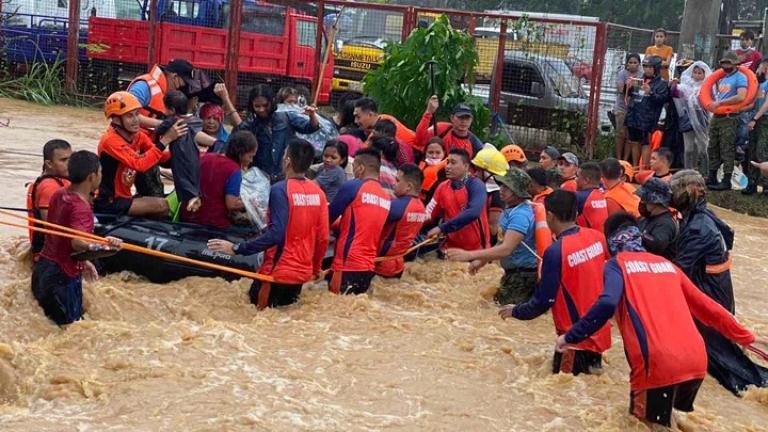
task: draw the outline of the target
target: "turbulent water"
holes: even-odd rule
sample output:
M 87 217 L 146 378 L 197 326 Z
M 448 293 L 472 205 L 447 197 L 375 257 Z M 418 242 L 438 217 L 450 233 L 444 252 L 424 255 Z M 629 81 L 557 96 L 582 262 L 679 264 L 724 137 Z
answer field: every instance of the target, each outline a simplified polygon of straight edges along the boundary
M 410 264 L 402 281 L 374 281 L 372 296 L 336 297 L 319 286 L 308 287 L 299 304 L 282 310 L 257 311 L 247 300 L 248 282 L 193 278 L 165 285 L 150 284 L 130 274 L 112 275 L 84 288 L 86 319 L 61 330 L 45 318 L 31 295 L 29 263 L 23 258 L 27 245 L 18 232 L 5 230 L 0 238 L 0 271 L 5 276 L 0 284 L 0 431 L 107 431 L 394 430 L 643 431 L 648 429 L 627 413 L 628 368 L 616 333 L 601 376 L 551 375 L 550 360 L 555 340 L 551 315 L 529 322 L 499 320 L 491 298 L 501 271 L 490 265 L 475 277 L 468 277 L 462 265 L 429 261 Z M 0 99 L 0 122 L 10 119 L 10 127 L 0 129 L 0 205 L 23 206 L 23 183 L 36 177 L 41 158 L 18 153 L 39 153 L 42 144 L 52 137 L 66 138 L 78 148 L 93 149 L 105 123 L 97 111 L 44 107 Z M 719 212 L 736 229 L 735 274 L 738 318 L 750 328 L 768 336 L 765 247 L 768 242 L 765 220 Z M 677 416 L 680 431 L 768 431 L 768 390 L 751 390 L 738 399 L 707 377 L 697 400 L 695 413 Z

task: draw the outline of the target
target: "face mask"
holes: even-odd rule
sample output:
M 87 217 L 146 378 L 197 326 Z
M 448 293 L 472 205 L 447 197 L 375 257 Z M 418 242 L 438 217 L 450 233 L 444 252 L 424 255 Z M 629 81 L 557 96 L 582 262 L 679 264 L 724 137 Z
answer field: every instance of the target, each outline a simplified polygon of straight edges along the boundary
M 645 218 L 652 216 L 646 204 L 641 202 L 639 206 L 638 205 L 638 210 L 641 216 Z
M 442 161 L 441 159 L 433 158 L 427 158 L 426 157 L 425 162 L 428 166 L 433 166 L 438 164 Z

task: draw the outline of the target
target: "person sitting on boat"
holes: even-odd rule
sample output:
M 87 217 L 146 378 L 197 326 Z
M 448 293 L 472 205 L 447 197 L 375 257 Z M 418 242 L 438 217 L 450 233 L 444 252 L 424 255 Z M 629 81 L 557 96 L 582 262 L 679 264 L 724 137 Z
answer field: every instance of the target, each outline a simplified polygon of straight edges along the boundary
M 332 263 L 329 284 L 330 291 L 336 294 L 362 294 L 368 291 L 374 273 L 376 256 L 379 248 L 382 229 L 385 225 L 391 206 L 390 193 L 384 190 L 379 180 L 381 156 L 375 149 L 361 149 L 357 154 L 353 163 L 354 179 L 345 183 L 329 206 L 329 220 L 333 223 L 339 219 L 339 234 L 336 238 L 335 255 Z
M 133 197 L 131 191 L 137 173 L 146 172 L 161 162 L 168 160 L 170 154 L 164 151 L 166 146 L 182 135 L 187 133 L 187 127 L 181 119 L 162 136 L 154 144 L 147 134 L 141 130 L 139 118 L 140 102 L 129 92 L 116 92 L 108 97 L 105 104 L 105 114 L 110 122 L 108 129 L 102 136 L 98 146 L 98 153 L 103 172 L 103 181 L 98 191 L 98 195 L 94 203 L 94 210 L 98 213 L 137 216 L 167 217 L 169 213 L 169 205 L 165 198 L 157 197 Z
M 257 150 L 257 141 L 254 135 L 248 131 L 240 131 L 232 134 L 228 141 L 225 155 L 214 153 L 206 153 L 200 156 L 200 186 L 201 208 L 196 212 L 182 212 L 182 221 L 211 226 L 222 229 L 229 228 L 233 222 L 232 217 L 233 213 L 246 210 L 244 204 L 240 197 L 240 192 L 242 177 L 241 169 L 249 166 Z
M 329 235 L 328 207 L 325 195 L 316 183 L 307 179 L 305 175 L 314 158 L 314 148 L 307 140 L 293 139 L 288 143 L 283 162 L 282 170 L 287 178 L 271 186 L 269 205 L 269 223 L 266 231 L 260 236 L 247 242 L 234 244 L 225 240 L 213 239 L 208 242 L 208 248 L 212 251 L 235 255 L 250 255 L 266 251 L 260 273 L 274 277 L 275 282 L 254 281 L 249 292 L 250 300 L 260 308 L 284 306 L 294 303 L 298 300 L 303 284 L 321 275 L 321 263 L 326 251 Z
M 158 127 L 165 117 L 165 108 L 163 100 L 166 94 L 174 90 L 181 90 L 187 95 L 199 93 L 202 89 L 201 73 L 189 62 L 183 59 L 173 59 L 166 65 L 154 65 L 148 73 L 136 77 L 128 86 L 127 92 L 133 95 L 140 104 L 139 121 L 141 128 L 154 139 L 153 130 Z M 159 167 L 154 166 L 144 172 L 138 173 L 134 182 L 139 195 L 161 197 L 165 195 L 160 177 Z M 203 145 L 209 146 L 213 144 L 215 139 L 211 138 Z
M 420 169 L 415 164 L 402 164 L 398 170 L 394 190 L 395 198 L 392 202 L 383 232 L 379 249 L 379 256 L 393 258 L 378 262 L 375 268 L 375 273 L 381 277 L 390 278 L 400 278 L 405 268 L 404 254 L 412 244 L 428 217 L 424 206 L 419 198 L 424 176 Z
M 58 325 L 65 325 L 81 319 L 83 312 L 82 276 L 89 280 L 98 279 L 96 268 L 88 261 L 75 261 L 71 255 L 76 252 L 106 250 L 121 247 L 122 240 L 108 236 L 109 245 L 92 243 L 79 239 L 71 239 L 46 233 L 39 261 L 35 264 L 31 280 L 31 286 L 33 294 L 46 315 Z M 96 154 L 83 150 L 72 154 L 68 161 L 68 173 L 71 183 L 68 187 L 60 188 L 50 199 L 48 214 L 48 222 L 87 233 L 94 233 L 94 216 L 91 207 L 92 194 L 99 188 L 101 177 L 100 161 Z
M 296 137 L 297 133 L 309 134 L 319 130 L 320 124 L 316 112 L 316 106 L 305 106 L 303 115 L 295 112 L 278 112 L 273 91 L 267 84 L 260 84 L 253 87 L 249 94 L 247 109 L 248 116 L 242 123 L 235 127 L 232 131 L 247 130 L 255 135 L 259 143 L 258 148 L 253 164 L 269 176 L 272 183 L 282 179 L 282 161 L 287 142 Z
M 214 144 L 208 147 L 207 151 L 212 152 L 223 153 L 230 134 L 224 126 L 225 119 L 229 118 L 232 125 L 236 126 L 243 122 L 230 98 L 227 88 L 224 83 L 216 83 L 213 92 L 222 100 L 222 106 L 211 102 L 206 103 L 200 107 L 199 116 L 203 121 L 203 132 L 209 136 L 215 139 Z
M 68 178 L 68 161 L 72 153 L 70 144 L 66 141 L 59 139 L 47 141 L 43 148 L 43 173 L 36 180 L 28 185 L 27 196 L 27 206 L 28 216 L 36 219 L 47 220 L 49 202 L 54 193 L 60 189 L 70 185 Z M 29 238 L 34 261 L 36 262 L 43 247 L 44 235 L 30 229 Z M 31 222 L 30 227 L 35 226 Z
M 177 197 L 178 206 L 171 207 L 172 220 L 176 222 L 181 213 L 195 213 L 201 205 L 200 192 L 200 151 L 195 141 L 197 135 L 202 133 L 203 123 L 200 118 L 189 112 L 190 99 L 180 91 L 175 90 L 167 93 L 164 99 L 167 117 L 156 129 L 157 133 L 161 135 L 171 129 L 177 121 L 183 120 L 188 129 L 187 133 L 181 135 L 168 145 L 171 155 L 170 164 L 172 172 L 175 193 Z

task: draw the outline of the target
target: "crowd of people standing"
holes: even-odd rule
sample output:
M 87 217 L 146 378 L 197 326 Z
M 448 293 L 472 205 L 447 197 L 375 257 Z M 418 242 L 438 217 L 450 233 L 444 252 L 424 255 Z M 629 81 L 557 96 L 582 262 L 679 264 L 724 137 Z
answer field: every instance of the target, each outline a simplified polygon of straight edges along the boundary
M 602 355 L 611 345 L 609 318 L 615 316 L 631 368 L 631 412 L 645 421 L 670 425 L 672 408 L 689 412 L 706 370 L 734 394 L 751 385 L 768 385 L 768 371 L 751 362 L 739 347 L 756 343 L 756 337 L 737 323 L 730 271 L 733 230 L 706 207 L 706 179 L 694 169 L 670 174 L 675 155 L 664 147 L 652 151 L 645 140 L 673 89 L 662 78 L 670 60 L 652 55 L 643 60 L 642 84 L 634 84 L 639 58 L 630 55 L 625 76 L 626 138 L 621 157 L 586 163 L 575 154 L 547 146 L 533 163 L 519 146 L 511 144 L 499 150 L 472 134 L 473 112 L 469 105 L 456 104 L 447 122 L 432 122 L 440 105 L 437 95 L 427 100 L 424 115 L 415 131 L 378 109 L 377 101 L 364 97 L 343 99 L 332 119 L 321 117 L 313 106 L 281 110 L 298 91 L 284 88 L 279 100 L 267 84 L 251 88 L 244 118 L 235 111 L 224 85 L 212 87 L 222 103 L 196 106 L 200 82 L 192 65 L 179 59 L 136 79 L 126 92 L 111 94 L 104 106 L 109 125 L 95 153 L 71 150 L 68 144 L 54 139 L 43 148 L 45 173 L 30 188 L 29 213 L 57 224 L 93 232 L 93 212 L 179 219 L 226 230 L 244 210 L 240 194 L 243 169 L 257 168 L 269 185 L 266 228 L 241 244 L 211 238 L 207 250 L 231 255 L 265 254 L 259 272 L 272 281 L 254 280 L 248 295 L 259 308 L 286 306 L 298 302 L 304 283 L 325 279 L 332 294 L 362 294 L 368 292 L 374 277 L 401 278 L 412 254 L 436 251 L 439 258 L 468 263 L 469 274 L 497 261 L 504 273 L 496 297 L 502 318 L 533 319 L 552 309 L 557 338 L 552 370 L 572 374 L 594 373 L 602 368 Z M 36 239 L 32 291 L 46 314 L 61 326 L 82 318 L 82 276 L 95 277 L 92 264 L 74 260 L 72 253 L 107 251 L 122 247 L 119 239 L 110 238 L 108 245 L 66 240 L 51 235 Z M 178 210 L 155 186 L 158 168 L 171 166 Z M 740 95 L 740 78 L 722 88 L 721 105 Z M 322 131 L 329 124 L 332 137 L 318 146 L 303 138 Z M 648 160 L 648 170 L 634 169 L 641 157 Z M 724 57 L 721 66 L 737 65 L 731 55 Z M 639 177 L 643 184 L 636 193 L 630 183 Z M 226 118 L 232 126 L 231 134 L 223 127 Z M 425 245 L 414 252 L 411 245 Z
M 739 167 L 747 179 L 741 192 L 746 195 L 754 195 L 766 183 L 756 164 L 768 161 L 768 128 L 763 119 L 768 107 L 765 96 L 768 89 L 768 63 L 755 48 L 755 34 L 748 30 L 740 35 L 741 48 L 723 54 L 715 70 L 702 61 L 678 61 L 674 77 L 669 72 L 674 53 L 672 47 L 666 45 L 667 32 L 659 28 L 654 33 L 654 44 L 646 49 L 643 59 L 638 53 L 628 54 L 623 68 L 618 72 L 616 80 L 617 98 L 612 111 L 616 133 L 616 158 L 630 162 L 632 166 L 641 169 L 649 169 L 651 148 L 668 147 L 673 153 L 672 167 L 676 168 L 697 169 L 706 179 L 707 188 L 714 191 L 731 190 L 734 168 Z M 713 82 L 713 89 L 703 85 L 710 75 L 718 69 L 724 74 Z M 748 74 L 755 74 L 758 85 L 750 90 Z M 663 111 L 667 113 L 660 125 L 660 118 Z M 763 189 L 763 196 L 768 196 L 768 190 Z

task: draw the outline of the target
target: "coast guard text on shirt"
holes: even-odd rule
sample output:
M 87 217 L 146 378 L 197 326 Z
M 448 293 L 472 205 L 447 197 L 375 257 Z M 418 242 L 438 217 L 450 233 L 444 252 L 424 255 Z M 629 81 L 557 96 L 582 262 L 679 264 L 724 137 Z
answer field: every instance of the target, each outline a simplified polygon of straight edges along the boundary
M 628 274 L 639 273 L 652 273 L 656 274 L 661 273 L 676 273 L 675 266 L 669 262 L 652 263 L 641 261 L 632 260 L 634 261 L 627 261 L 625 265 Z
M 580 264 L 582 264 L 596 257 L 604 254 L 604 249 L 602 243 L 599 241 L 583 249 L 577 251 L 567 256 L 567 260 L 569 267 L 574 267 Z
M 293 205 L 298 206 L 320 206 L 321 202 L 320 195 L 318 194 L 312 194 L 294 193 L 290 196 L 292 196 Z
M 392 202 L 388 199 L 378 196 L 374 194 L 363 192 L 361 199 L 363 204 L 369 204 L 376 205 L 384 209 L 389 210 Z

